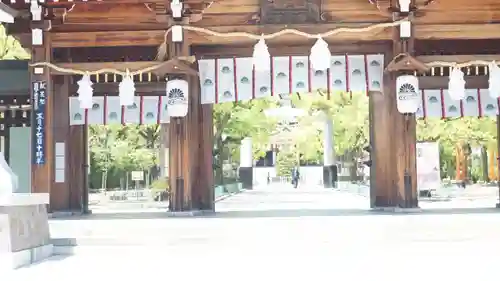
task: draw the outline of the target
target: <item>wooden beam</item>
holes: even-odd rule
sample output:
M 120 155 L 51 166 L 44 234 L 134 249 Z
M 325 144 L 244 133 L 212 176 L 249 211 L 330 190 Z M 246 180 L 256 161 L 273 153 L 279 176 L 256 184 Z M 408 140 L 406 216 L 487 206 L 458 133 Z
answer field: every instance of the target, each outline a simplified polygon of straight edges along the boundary
M 54 47 L 126 46 L 135 45 L 147 46 L 150 45 L 159 45 L 165 41 L 165 30 L 149 30 L 147 31 L 110 31 L 88 32 L 65 32 L 55 33 L 53 36 Z M 254 43 L 257 40 L 244 37 L 220 37 L 194 32 L 186 32 L 188 38 L 193 45 L 206 45 Z M 288 27 L 283 25 L 268 25 L 264 26 L 254 25 L 242 25 L 240 26 L 207 26 L 206 28 L 216 32 L 224 33 L 233 32 L 247 32 L 253 34 L 267 34 L 280 31 Z M 348 40 L 363 41 L 377 41 L 390 39 L 390 32 L 384 29 L 380 29 L 365 33 L 354 33 L 344 32 L 325 39 L 330 42 L 339 42 Z M 370 26 L 368 24 L 319 24 L 315 25 L 294 25 L 294 28 L 312 34 L 317 34 L 343 27 L 358 28 Z M 267 41 L 281 43 L 301 43 L 314 42 L 314 40 L 305 38 L 294 34 L 288 34 Z
M 193 47 L 193 53 L 198 59 L 202 58 L 207 59 L 212 58 L 235 57 L 251 57 L 253 52 L 253 46 L 248 44 L 243 45 L 232 46 L 222 45 L 205 45 Z M 347 53 L 352 55 L 361 54 L 376 54 L 385 52 L 389 45 L 389 41 L 356 42 L 349 41 L 340 43 L 330 44 L 332 55 L 343 55 Z M 271 54 L 275 56 L 289 56 L 298 55 L 302 56 L 310 52 L 311 44 L 290 44 L 285 48 L 281 45 L 269 43 L 268 47 Z
M 419 78 L 419 88 L 424 90 L 435 89 L 447 89 L 448 87 L 449 77 L 445 76 L 423 76 Z M 473 89 L 484 89 L 488 88 L 488 76 L 465 76 L 466 88 Z
M 163 0 L 106 0 L 105 2 L 101 1 L 91 1 L 85 2 L 85 5 L 94 6 L 106 4 L 106 5 L 129 4 L 152 4 L 154 3 L 163 4 L 166 2 Z M 43 4 L 49 7 L 54 7 L 69 6 L 73 5 L 73 1 L 47 1 L 47 2 Z M 188 4 L 197 4 L 202 3 L 207 1 L 197 0 L 186 0 L 188 1 L 183 1 L 183 3 Z M 209 3 L 208 1 L 207 4 Z
M 60 32 L 53 35 L 54 47 L 75 47 L 98 46 L 160 45 L 164 40 L 164 30 L 116 31 L 80 32 Z M 428 39 L 487 39 L 500 38 L 500 24 L 456 24 L 450 25 L 440 24 L 415 25 L 415 38 L 423 40 Z M 221 37 L 193 32 L 187 32 L 187 36 L 193 45 L 204 44 L 208 45 L 254 43 L 256 40 L 245 37 Z M 336 42 L 348 40 L 357 41 L 391 40 L 390 30 L 386 28 L 363 33 L 343 32 L 327 38 L 328 42 Z M 281 30 L 288 27 L 281 25 L 240 25 L 238 26 L 206 26 L 211 30 L 222 33 L 233 32 L 246 32 L 254 34 L 267 34 Z M 296 29 L 313 34 L 320 33 L 343 27 L 360 28 L 372 25 L 364 23 L 355 23 L 353 24 L 328 24 L 306 25 L 293 25 Z M 282 43 L 303 43 L 312 41 L 300 36 L 289 34 L 267 41 Z
M 483 54 L 500 54 L 500 39 L 467 39 L 469 40 L 451 39 L 442 40 L 436 39 L 429 39 L 425 40 L 416 40 L 415 45 L 416 56 L 438 55 L 440 56 L 447 55 L 460 55 Z
M 416 57 L 420 62 L 427 63 L 438 61 L 453 63 L 463 63 L 480 60 L 485 61 L 500 61 L 500 55 L 455 55 L 435 56 L 432 55 L 428 56 L 418 56 Z
M 415 38 L 418 39 L 493 39 L 500 38 L 500 24 L 494 24 L 484 22 L 486 23 L 474 24 L 415 24 Z
M 151 31 L 112 31 L 88 32 L 53 33 L 53 48 L 60 48 L 83 47 L 94 47 L 101 46 L 99 47 L 118 46 L 143 46 L 160 45 L 164 40 L 165 30 L 153 30 Z

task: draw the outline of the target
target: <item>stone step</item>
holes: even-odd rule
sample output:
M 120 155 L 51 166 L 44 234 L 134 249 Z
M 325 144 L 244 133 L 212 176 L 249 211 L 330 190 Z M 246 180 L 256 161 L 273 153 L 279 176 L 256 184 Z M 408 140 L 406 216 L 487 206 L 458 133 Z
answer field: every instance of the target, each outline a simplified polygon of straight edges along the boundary
M 135 246 L 127 245 L 117 246 L 119 245 L 111 246 L 107 246 L 101 245 L 103 246 L 53 246 L 53 254 L 66 256 L 71 255 L 91 255 L 93 256 L 97 254 L 100 256 L 108 254 L 112 255 L 123 254 L 125 255 L 131 252 L 137 253 L 141 253 L 146 255 L 160 251 L 164 251 L 164 247 L 153 246 L 153 245 L 147 247 L 143 246 Z
M 92 237 L 70 238 L 61 238 L 51 239 L 51 243 L 56 247 L 65 247 L 88 246 L 112 246 L 110 247 L 119 246 L 119 247 L 126 246 L 136 246 L 140 247 L 149 246 L 173 246 L 183 242 L 189 242 L 192 244 L 204 243 L 206 239 L 194 237 L 176 237 L 168 238 L 157 236 L 159 237 L 152 237 L 150 236 L 146 237 L 142 236 L 130 237 Z

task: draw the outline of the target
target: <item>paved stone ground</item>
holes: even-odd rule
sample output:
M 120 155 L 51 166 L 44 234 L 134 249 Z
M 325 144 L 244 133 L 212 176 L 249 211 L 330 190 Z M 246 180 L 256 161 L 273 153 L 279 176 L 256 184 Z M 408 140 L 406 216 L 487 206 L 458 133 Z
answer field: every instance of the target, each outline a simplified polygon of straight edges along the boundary
M 312 187 L 293 190 L 283 185 L 245 192 L 226 199 L 217 204 L 218 215 L 201 218 L 167 218 L 161 212 L 136 214 L 99 214 L 84 220 L 51 220 L 51 229 L 55 237 L 77 237 L 94 240 L 93 251 L 69 257 L 60 257 L 6 274 L 1 280 L 32 280 L 40 276 L 54 281 L 111 278 L 136 279 L 195 280 L 215 278 L 219 280 L 266 280 L 291 278 L 329 280 L 417 280 L 497 280 L 497 266 L 500 255 L 500 214 L 491 209 L 457 210 L 438 210 L 445 205 L 417 214 L 379 214 L 368 211 L 368 203 L 365 197 L 345 192 Z M 460 201 L 448 206 L 462 207 Z
M 449 199 L 477 199 L 498 198 L 498 192 L 499 188 L 493 184 L 484 185 L 476 184 L 468 185 L 465 189 L 454 185 L 443 186 L 437 190 L 433 191 L 433 198 L 430 199 L 426 198 L 421 198 L 422 201 L 441 201 Z M 345 182 L 342 182 L 338 184 L 340 190 L 361 195 L 368 197 L 369 195 L 369 185 L 365 184 L 353 184 Z

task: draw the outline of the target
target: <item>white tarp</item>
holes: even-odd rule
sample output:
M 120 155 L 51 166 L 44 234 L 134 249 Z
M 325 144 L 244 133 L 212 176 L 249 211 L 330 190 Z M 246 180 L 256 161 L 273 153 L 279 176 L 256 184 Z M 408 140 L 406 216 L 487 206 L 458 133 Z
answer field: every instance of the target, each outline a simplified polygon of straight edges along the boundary
M 18 192 L 18 179 L 17 175 L 15 175 L 10 167 L 7 163 L 2 152 L 0 152 L 0 183 L 1 185 L 0 190 L 0 194 L 10 194 Z
M 436 142 L 422 142 L 416 144 L 417 168 L 417 186 L 418 190 L 435 190 L 439 188 L 441 184 L 440 169 L 440 165 L 439 144 Z

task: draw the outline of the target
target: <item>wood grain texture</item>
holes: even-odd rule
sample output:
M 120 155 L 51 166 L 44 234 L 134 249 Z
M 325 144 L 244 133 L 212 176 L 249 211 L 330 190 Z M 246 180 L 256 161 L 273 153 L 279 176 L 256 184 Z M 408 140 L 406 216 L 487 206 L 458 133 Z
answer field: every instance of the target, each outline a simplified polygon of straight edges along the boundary
M 41 165 L 32 164 L 32 184 L 31 191 L 34 193 L 51 193 L 52 184 L 54 175 L 54 158 L 52 157 L 54 150 L 52 145 L 54 141 L 52 128 L 55 116 L 54 115 L 54 102 L 55 98 L 53 94 L 53 82 L 49 73 L 46 69 L 42 75 L 34 74 L 32 67 L 30 69 L 30 81 L 47 81 L 47 94 L 45 120 L 45 139 L 46 145 L 45 156 L 46 154 L 45 164 Z M 32 49 L 32 55 L 31 62 L 37 62 L 50 61 L 51 57 L 51 41 L 50 34 L 44 33 L 44 46 L 34 46 Z M 51 196 L 50 200 L 50 204 L 54 203 L 57 204 L 57 198 Z M 30 82 L 30 91 L 31 100 L 33 100 L 33 88 Z M 35 124 L 32 119 L 31 124 Z
M 213 105 L 209 104 L 204 104 L 199 107 L 200 113 L 200 123 L 204 125 L 199 127 L 200 131 L 200 158 L 198 166 L 200 170 L 198 178 L 198 183 L 200 187 L 200 193 L 201 201 L 199 202 L 199 208 L 206 210 L 215 210 L 214 178 L 213 165 L 213 143 L 214 139 L 213 124 Z
M 53 39 L 54 47 L 62 48 L 81 47 L 110 46 L 157 46 L 164 42 L 165 30 L 140 30 L 102 31 L 90 30 L 92 31 L 68 32 L 62 31 L 54 34 Z M 451 25 L 428 24 L 415 26 L 415 39 L 500 39 L 500 24 L 455 24 Z M 190 41 L 192 45 L 235 45 L 248 44 L 250 48 L 257 41 L 246 37 L 221 37 L 193 32 L 189 32 L 185 35 Z M 382 41 L 391 39 L 390 27 L 362 33 L 340 33 L 324 39 L 332 44 L 339 43 L 345 41 Z M 253 34 L 268 34 L 284 29 L 284 25 L 269 25 L 265 26 L 249 25 L 234 25 L 232 26 L 205 26 L 211 30 L 222 33 L 235 32 L 247 32 Z M 294 24 L 293 28 L 312 34 L 321 33 L 342 27 L 359 28 L 368 26 L 371 24 L 360 23 L 358 24 L 322 24 L 302 26 Z M 287 34 L 268 41 L 272 44 L 313 44 L 313 40 L 291 34 Z
M 465 63 L 478 60 L 487 61 L 500 61 L 500 55 L 438 55 L 429 55 L 425 56 L 418 56 L 415 58 L 424 63 L 429 63 L 433 62 L 438 61 L 453 63 Z
M 84 187 L 86 183 L 86 171 L 84 167 L 87 158 L 85 150 L 87 142 L 84 131 L 84 126 L 69 126 L 69 102 L 71 77 L 67 76 L 62 77 L 54 77 L 54 93 L 57 97 L 54 102 L 54 116 L 58 116 L 54 120 L 52 128 L 54 137 L 53 141 L 50 145 L 55 148 L 55 142 L 63 142 L 65 145 L 65 182 L 58 182 L 54 181 L 52 184 L 50 208 L 52 212 L 71 211 L 82 212 L 82 200 L 86 194 L 84 194 Z M 47 157 L 55 157 L 55 153 Z
M 95 46 L 158 45 L 162 42 L 165 26 L 171 25 L 170 10 L 167 4 L 163 10 L 156 7 L 162 4 L 156 0 L 146 3 L 141 0 L 115 0 L 111 1 L 91 1 L 74 5 L 59 4 L 50 11 L 55 46 L 60 47 Z M 495 0 L 481 0 L 477 1 L 459 0 L 455 1 L 447 0 L 434 1 L 416 0 L 417 12 L 414 20 L 415 28 L 415 39 L 478 39 L 499 38 L 500 5 Z M 283 29 L 285 26 L 271 25 L 262 25 L 261 5 L 259 0 L 226 0 L 214 2 L 204 1 L 185 2 L 189 10 L 191 24 L 209 28 L 220 32 L 243 31 L 257 34 L 266 33 Z M 367 0 L 332 0 L 322 2 L 320 9 L 320 23 L 316 24 L 287 26 L 315 34 L 342 26 L 357 27 L 392 21 L 390 10 L 390 0 L 379 0 L 375 6 Z M 348 40 L 366 41 L 375 40 L 391 40 L 389 29 L 363 33 L 342 33 L 328 39 L 333 42 Z M 188 33 L 191 45 L 206 44 L 225 44 L 254 43 L 254 40 L 216 37 L 203 34 Z M 17 34 L 25 34 L 29 32 L 29 24 L 24 19 L 20 19 L 8 28 Z M 296 36 L 283 36 L 274 41 L 283 44 L 308 41 Z M 28 5 L 20 5 L 19 9 L 28 12 Z M 300 6 L 305 0 L 292 2 Z
M 371 181 L 371 206 L 375 208 L 384 207 L 392 207 L 413 208 L 418 206 L 416 163 L 416 120 L 414 115 L 405 116 L 397 111 L 397 99 L 396 78 L 398 74 L 386 72 L 384 76 L 384 87 L 383 92 L 370 92 L 370 143 L 372 150 L 371 155 L 372 159 L 371 176 L 375 177 Z M 399 42 L 399 31 L 394 27 L 393 47 L 385 52 L 386 65 L 391 59 L 393 54 L 398 54 L 403 51 L 405 42 Z M 409 176 L 408 186 L 405 180 L 405 176 Z M 413 50 L 407 50 L 410 54 Z
M 169 178 L 172 194 L 172 211 L 184 211 L 205 209 L 212 210 L 214 205 L 213 190 L 212 153 L 213 137 L 212 126 L 212 107 L 201 105 L 200 96 L 200 88 L 198 76 L 175 76 L 188 80 L 190 89 L 189 92 L 189 108 L 187 116 L 177 120 L 177 118 L 171 118 L 169 134 L 170 139 L 169 142 L 170 149 L 169 158 Z M 190 50 L 188 42 L 184 41 L 183 44 L 175 43 L 170 45 L 170 56 L 185 56 L 190 55 Z M 184 187 L 181 192 L 176 186 L 176 178 L 180 176 L 184 179 Z
M 72 144 L 80 140 L 68 140 L 69 128 L 69 101 L 69 77 L 56 77 L 52 76 L 54 91 L 50 95 L 58 98 L 52 100 L 54 110 L 51 115 L 58 117 L 53 120 L 51 129 L 53 136 L 52 143 L 47 143 L 47 146 L 55 147 L 55 142 L 64 142 L 67 147 L 65 153 L 66 170 L 65 181 L 63 182 L 55 182 L 55 179 L 51 184 L 51 191 L 50 195 L 51 199 L 50 209 L 52 212 L 65 211 L 69 211 L 70 207 L 70 198 L 71 194 L 69 186 L 68 170 L 75 168 L 68 165 L 68 153 L 70 150 Z M 46 157 L 55 159 L 55 153 L 48 155 Z
M 87 126 L 83 125 L 77 126 L 69 126 L 69 131 L 66 144 L 67 150 L 67 156 L 66 177 L 69 201 L 67 204 L 67 209 L 72 211 L 81 212 L 85 212 L 88 208 L 88 195 L 87 166 L 87 143 L 88 139 L 87 134 Z

